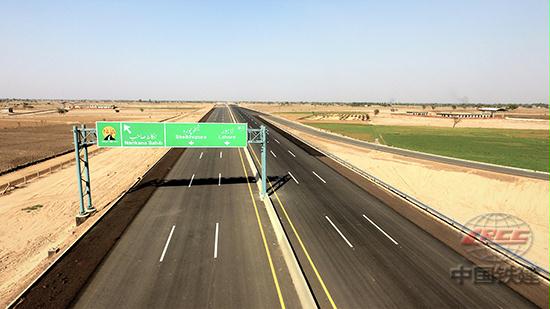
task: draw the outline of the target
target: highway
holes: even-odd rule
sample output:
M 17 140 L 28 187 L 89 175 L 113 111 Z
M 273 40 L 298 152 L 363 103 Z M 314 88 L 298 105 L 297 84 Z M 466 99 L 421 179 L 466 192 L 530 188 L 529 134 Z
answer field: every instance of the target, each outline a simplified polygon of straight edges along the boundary
M 156 185 L 156 190 L 97 269 L 73 303 L 73 308 L 264 308 L 299 307 L 298 299 L 280 252 L 248 163 L 242 149 L 188 149 L 183 153 L 164 180 Z M 211 115 L 208 122 L 233 122 L 227 107 L 217 106 Z
M 535 307 L 530 302 L 503 284 L 476 284 L 467 280 L 460 284 L 450 277 L 450 270 L 459 266 L 472 267 L 471 263 L 454 251 L 394 211 L 375 197 L 359 187 L 283 136 L 271 128 L 269 132 L 267 171 L 270 181 L 270 196 L 320 307 L 363 308 L 405 307 L 428 308 L 454 308 L 458 307 L 479 308 L 495 307 L 522 308 Z M 263 122 L 256 112 L 233 106 L 232 111 L 239 122 L 247 122 L 251 128 L 256 128 L 263 124 L 270 128 L 269 124 Z M 260 147 L 256 145 L 249 147 L 259 167 Z
M 418 159 L 453 165 L 499 173 L 544 180 L 548 181 L 550 178 L 549 173 L 532 171 L 523 169 L 489 164 L 481 162 L 470 161 L 435 155 L 398 148 L 390 147 L 367 142 L 321 131 L 305 125 L 298 124 L 292 121 L 278 117 L 274 117 L 268 114 L 256 112 L 272 121 L 273 121 L 314 136 L 329 140 L 343 143 L 365 148 Z

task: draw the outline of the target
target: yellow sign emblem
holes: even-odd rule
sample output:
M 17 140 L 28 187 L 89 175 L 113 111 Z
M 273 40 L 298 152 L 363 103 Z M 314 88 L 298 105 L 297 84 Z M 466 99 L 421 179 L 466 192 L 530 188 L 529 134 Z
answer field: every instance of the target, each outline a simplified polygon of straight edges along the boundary
M 116 140 L 116 131 L 114 127 L 110 126 L 107 126 L 103 128 L 102 132 L 103 136 L 103 140 L 110 140 L 112 141 Z

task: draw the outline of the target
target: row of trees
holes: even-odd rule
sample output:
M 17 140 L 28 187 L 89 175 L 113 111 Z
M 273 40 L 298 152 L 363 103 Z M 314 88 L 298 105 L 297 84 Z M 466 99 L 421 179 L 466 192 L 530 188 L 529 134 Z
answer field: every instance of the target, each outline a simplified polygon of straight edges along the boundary
M 497 107 L 506 108 L 510 110 L 516 109 L 519 107 L 532 108 L 536 107 L 543 108 L 549 108 L 548 104 L 542 103 L 499 103 L 495 104 L 489 103 L 459 103 L 455 104 L 445 103 L 397 103 L 375 102 L 316 102 L 298 101 L 294 102 L 290 101 L 285 101 L 283 102 L 256 102 L 254 103 L 275 104 L 283 106 L 294 104 L 307 104 L 329 106 L 349 106 L 353 107 L 368 106 L 366 107 L 375 106 L 381 106 L 386 107 L 415 105 L 422 106 L 423 109 L 429 108 L 434 109 L 441 107 L 451 107 L 452 109 L 463 108 Z M 240 103 L 246 103 L 245 101 Z

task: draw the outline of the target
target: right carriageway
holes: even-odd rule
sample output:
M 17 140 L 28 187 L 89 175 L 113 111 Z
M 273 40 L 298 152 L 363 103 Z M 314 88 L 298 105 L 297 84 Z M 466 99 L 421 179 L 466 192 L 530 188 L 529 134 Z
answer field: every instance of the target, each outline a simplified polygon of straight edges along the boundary
M 272 154 L 267 157 L 268 192 L 319 305 L 325 308 L 333 307 L 350 308 L 414 307 L 424 308 L 491 307 L 525 308 L 534 307 L 532 303 L 502 283 L 478 284 L 466 280 L 461 284 L 451 277 L 451 270 L 460 266 L 473 267 L 469 261 L 383 203 L 377 198 L 364 190 L 316 158 L 314 153 L 306 151 L 273 129 L 253 112 L 232 105 L 231 110 L 239 122 L 247 122 L 252 129 L 262 124 L 268 126 L 268 151 Z M 249 147 L 255 163 L 259 166 L 260 148 L 255 145 Z

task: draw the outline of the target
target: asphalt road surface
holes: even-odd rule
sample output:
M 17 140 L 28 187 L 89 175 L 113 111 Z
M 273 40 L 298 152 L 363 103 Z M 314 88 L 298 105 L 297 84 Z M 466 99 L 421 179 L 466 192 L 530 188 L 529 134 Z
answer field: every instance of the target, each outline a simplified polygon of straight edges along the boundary
M 74 308 L 275 308 L 285 306 L 292 308 L 299 307 L 298 299 L 282 258 L 262 203 L 259 199 L 258 191 L 242 149 L 187 149 L 147 202 L 85 286 L 73 304 Z M 227 107 L 218 106 L 211 115 L 208 122 L 233 122 Z
M 367 142 L 336 135 L 325 132 L 284 119 L 271 116 L 270 114 L 258 113 L 265 117 L 273 121 L 314 136 L 355 146 L 409 157 L 437 162 L 447 164 L 454 165 L 500 173 L 537 179 L 545 180 L 549 181 L 549 173 L 538 172 L 502 166 L 487 164 L 480 162 L 467 161 L 458 159 L 433 155 L 426 153 L 415 152 L 404 149 L 390 147 L 386 147 Z
M 525 308 L 535 306 L 505 285 L 498 283 L 473 284 L 473 280 L 465 279 L 462 284 L 451 277 L 451 268 L 472 267 L 470 262 L 366 192 L 274 130 L 269 130 L 267 173 L 271 180 L 271 198 L 313 291 L 315 297 L 321 307 L 362 308 L 408 307 L 425 308 Z M 258 128 L 262 121 L 255 112 L 234 106 L 232 110 L 239 122 L 247 122 L 251 128 Z M 256 145 L 250 146 L 255 159 L 260 157 L 260 147 Z

